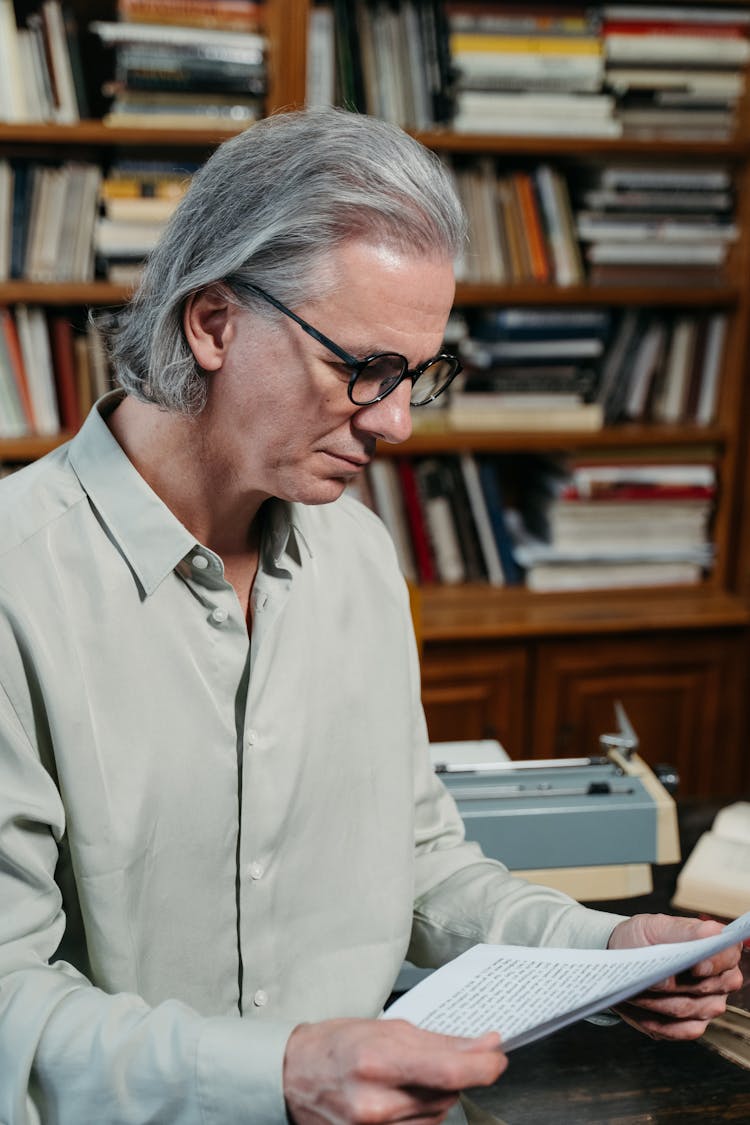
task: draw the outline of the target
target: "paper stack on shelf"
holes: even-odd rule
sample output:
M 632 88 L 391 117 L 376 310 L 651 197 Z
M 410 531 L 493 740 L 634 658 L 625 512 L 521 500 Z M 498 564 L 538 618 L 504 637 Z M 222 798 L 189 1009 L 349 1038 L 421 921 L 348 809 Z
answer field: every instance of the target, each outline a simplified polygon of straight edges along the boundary
M 574 464 L 563 478 L 548 472 L 547 488 L 538 490 L 537 510 L 532 513 L 536 534 L 529 534 L 528 522 L 518 535 L 514 550 L 517 561 L 524 567 L 527 587 L 540 591 L 695 584 L 701 581 L 712 560 L 710 526 L 716 494 L 715 468 L 710 464 L 637 464 L 612 462 Z
M 668 138 L 716 141 L 730 139 L 735 129 L 738 103 L 744 88 L 744 67 L 750 59 L 750 15 L 739 7 L 722 8 L 711 5 L 648 6 L 624 4 L 602 7 L 602 31 L 606 58 L 605 85 L 617 98 L 616 116 L 627 136 L 649 139 Z
M 731 171 L 726 165 L 681 166 L 665 164 L 610 163 L 598 169 L 580 184 L 574 199 L 575 229 L 589 267 L 589 280 L 594 283 L 681 284 L 721 280 L 729 248 L 739 237 L 733 213 L 734 195 Z
M 547 7 L 529 5 L 521 9 L 503 4 L 486 4 L 479 11 L 477 5 L 458 1 L 446 4 L 449 25 L 451 61 L 456 71 L 454 129 L 459 132 L 525 135 L 611 137 L 619 136 L 623 128 L 614 116 L 615 99 L 602 92 L 604 65 L 603 47 L 594 12 L 582 6 L 573 6 L 553 15 Z
M 102 20 L 91 22 L 90 29 L 106 46 L 114 49 L 114 81 L 107 83 L 104 92 L 115 97 L 104 121 L 112 127 L 140 126 L 182 129 L 203 128 L 235 130 L 256 120 L 262 113 L 267 80 L 265 35 L 261 32 L 262 5 L 251 0 L 220 0 L 208 6 L 203 0 L 185 0 L 178 6 L 170 0 L 154 0 L 148 5 L 130 0 L 118 0 L 118 22 Z

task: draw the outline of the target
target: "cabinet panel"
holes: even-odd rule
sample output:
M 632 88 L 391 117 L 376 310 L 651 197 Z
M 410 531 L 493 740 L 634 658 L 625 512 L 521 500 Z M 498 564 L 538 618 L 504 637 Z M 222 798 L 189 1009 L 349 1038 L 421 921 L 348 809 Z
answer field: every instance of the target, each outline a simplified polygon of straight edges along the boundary
M 526 651 L 523 647 L 456 643 L 450 644 L 425 645 L 422 664 L 423 698 L 430 736 L 433 741 L 468 739 L 497 738 L 513 757 L 526 757 L 525 713 L 528 684 Z
M 639 639 L 629 638 L 542 644 L 537 648 L 532 746 L 533 757 L 596 754 L 600 734 L 614 729 L 614 701 L 621 700 L 640 739 L 642 756 L 652 765 L 665 761 L 679 769 L 681 795 L 720 795 L 740 792 L 747 778 L 743 714 L 746 648 L 742 631 L 723 631 L 714 633 L 657 635 Z

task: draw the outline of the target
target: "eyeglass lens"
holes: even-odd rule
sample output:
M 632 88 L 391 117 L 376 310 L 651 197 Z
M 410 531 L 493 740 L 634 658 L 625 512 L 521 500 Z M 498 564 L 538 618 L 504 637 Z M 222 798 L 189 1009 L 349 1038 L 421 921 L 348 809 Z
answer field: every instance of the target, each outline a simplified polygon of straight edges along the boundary
M 351 394 L 355 404 L 364 405 L 371 403 L 390 392 L 401 378 L 404 372 L 404 360 L 401 355 L 386 353 L 373 358 L 360 369 L 352 385 Z M 437 395 L 450 381 L 454 374 L 456 365 L 454 360 L 446 358 L 437 358 L 427 365 L 413 384 L 410 399 L 412 405 L 422 405 Z

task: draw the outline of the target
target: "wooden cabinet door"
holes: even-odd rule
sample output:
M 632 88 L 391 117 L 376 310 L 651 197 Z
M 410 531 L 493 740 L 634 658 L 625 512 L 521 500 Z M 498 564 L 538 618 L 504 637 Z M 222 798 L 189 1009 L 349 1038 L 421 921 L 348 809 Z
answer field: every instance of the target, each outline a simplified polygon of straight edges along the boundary
M 597 754 L 599 734 L 615 730 L 614 702 L 620 699 L 640 740 L 640 753 L 649 764 L 667 763 L 676 767 L 680 775 L 679 794 L 708 796 L 740 793 L 748 777 L 744 742 L 743 697 L 747 688 L 746 647 L 741 630 L 691 633 L 540 643 L 537 650 L 532 741 L 532 755 L 539 758 Z
M 527 757 L 525 717 L 528 686 L 526 650 L 520 646 L 484 645 L 473 643 L 425 644 L 422 662 L 422 693 L 431 741 L 494 738 L 499 740 L 512 758 Z

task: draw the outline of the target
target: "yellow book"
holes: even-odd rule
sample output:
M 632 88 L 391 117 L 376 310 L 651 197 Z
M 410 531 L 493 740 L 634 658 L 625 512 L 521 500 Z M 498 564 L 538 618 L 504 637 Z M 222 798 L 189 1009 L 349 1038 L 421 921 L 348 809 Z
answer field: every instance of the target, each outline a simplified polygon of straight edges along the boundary
M 478 52 L 476 53 L 551 54 L 601 56 L 603 52 L 602 42 L 597 38 L 554 36 L 524 36 L 462 33 L 455 33 L 450 36 L 450 46 L 453 54 Z

